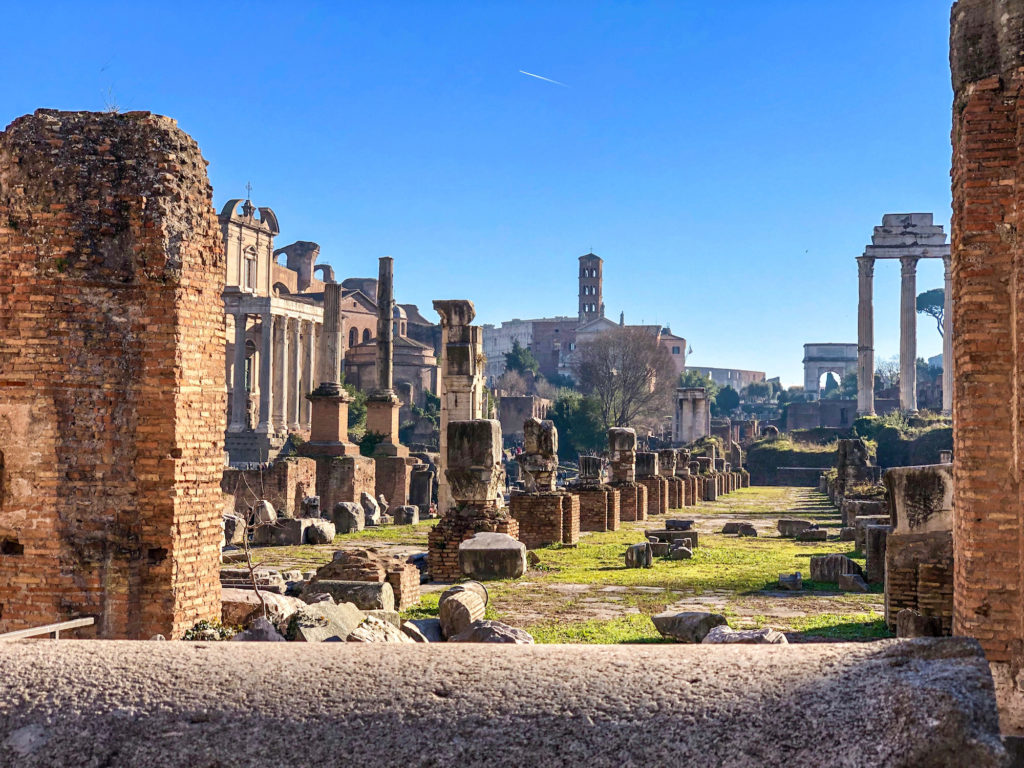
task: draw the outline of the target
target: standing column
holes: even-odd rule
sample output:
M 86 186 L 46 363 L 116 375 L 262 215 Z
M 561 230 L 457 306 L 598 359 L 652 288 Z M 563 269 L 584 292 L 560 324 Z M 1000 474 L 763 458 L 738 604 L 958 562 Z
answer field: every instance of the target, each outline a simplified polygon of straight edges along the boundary
M 953 391 L 952 313 L 952 283 L 951 256 L 947 255 L 943 257 L 944 269 L 944 299 L 943 322 L 943 371 L 942 378 L 943 414 L 952 416 Z
M 913 413 L 917 411 L 916 377 L 916 272 L 917 256 L 905 256 L 900 258 L 902 267 L 900 321 L 900 410 Z
M 271 375 L 271 365 L 273 350 L 273 318 L 269 311 L 261 314 L 261 340 L 259 381 L 260 391 L 259 420 L 257 431 L 264 434 L 270 434 L 274 431 L 271 419 L 272 386 Z
M 229 427 L 229 432 L 240 432 L 246 429 L 246 403 L 247 395 L 245 385 L 245 365 L 246 347 L 245 340 L 247 315 L 239 313 L 240 314 L 232 314 L 235 326 L 232 385 L 232 402 L 231 419 Z
M 303 323 L 305 330 L 305 338 L 303 367 L 304 373 L 302 387 L 300 394 L 300 423 L 303 428 L 308 428 L 310 423 L 310 411 L 311 403 L 306 397 L 314 388 L 313 382 L 316 360 L 315 346 L 316 342 L 315 325 L 311 320 Z
M 274 320 L 275 349 L 274 364 L 274 379 L 275 385 L 274 412 L 273 417 L 275 426 L 278 432 L 286 434 L 288 425 L 287 421 L 288 385 L 289 381 L 287 359 L 288 361 L 289 340 L 287 332 L 287 318 L 278 315 Z
M 292 318 L 289 322 L 289 329 L 291 334 L 290 347 L 289 373 L 292 381 L 289 405 L 289 427 L 291 431 L 297 431 L 300 427 L 299 411 L 302 399 L 300 395 L 302 368 L 302 348 L 300 336 L 300 321 Z
M 377 384 L 377 392 L 390 392 L 393 388 L 393 360 L 395 304 L 393 290 L 393 260 L 389 257 L 384 257 L 379 260 L 379 276 L 377 288 L 378 315 L 376 352 Z
M 693 432 L 693 422 L 694 418 L 693 403 L 691 399 L 688 398 L 680 402 L 681 423 L 680 434 L 681 443 L 686 444 L 691 442 L 691 436 Z
M 857 411 L 859 415 L 871 415 L 875 414 L 874 401 L 874 360 L 873 337 L 873 282 L 874 258 L 866 256 L 857 257 L 859 282 L 858 323 L 858 406 Z

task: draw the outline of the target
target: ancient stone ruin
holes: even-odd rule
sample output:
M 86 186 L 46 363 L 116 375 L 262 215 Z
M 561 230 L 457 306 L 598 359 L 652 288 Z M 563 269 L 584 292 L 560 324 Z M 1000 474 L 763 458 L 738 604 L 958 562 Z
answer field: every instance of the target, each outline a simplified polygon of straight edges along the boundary
M 636 482 L 636 433 L 634 429 L 620 428 L 608 429 L 608 438 L 611 474 L 611 486 L 619 491 L 620 520 L 627 522 L 645 521 L 647 517 L 647 487 Z
M 107 638 L 146 638 L 159 633 L 176 637 L 198 620 L 219 617 L 219 577 L 226 398 L 224 385 L 223 251 L 204 160 L 196 144 L 171 119 L 142 112 L 103 114 L 41 110 L 13 122 L 0 136 L 0 254 L 8 288 L 0 307 L 4 377 L 0 385 L 0 433 L 3 455 L 3 503 L 0 509 L 0 632 L 85 616 L 96 616 L 95 635 Z
M 509 508 L 511 516 L 519 523 L 519 540 L 529 549 L 556 543 L 574 546 L 579 543 L 580 525 L 580 500 L 576 495 L 556 489 L 558 434 L 553 422 L 530 418 L 523 424 L 524 438 L 523 453 L 517 458 L 525 484 L 525 492 L 514 492 L 510 495 Z
M 519 524 L 503 506 L 501 490 L 504 484 L 504 473 L 501 466 L 501 434 L 499 421 L 477 419 L 465 421 L 449 421 L 446 432 L 447 464 L 445 471 L 452 505 L 428 535 L 428 555 L 430 572 L 436 581 L 455 581 L 464 575 L 459 562 L 459 544 L 481 532 L 503 533 L 517 539 Z

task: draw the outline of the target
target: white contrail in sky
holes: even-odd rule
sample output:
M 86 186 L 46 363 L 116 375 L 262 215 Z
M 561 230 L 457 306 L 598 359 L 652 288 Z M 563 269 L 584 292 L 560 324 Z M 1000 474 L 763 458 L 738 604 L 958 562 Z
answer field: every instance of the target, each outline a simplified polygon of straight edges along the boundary
M 538 79 L 558 85 L 564 87 L 568 87 L 566 84 L 549 78 L 534 74 L 523 70 L 519 70 L 520 73 Z

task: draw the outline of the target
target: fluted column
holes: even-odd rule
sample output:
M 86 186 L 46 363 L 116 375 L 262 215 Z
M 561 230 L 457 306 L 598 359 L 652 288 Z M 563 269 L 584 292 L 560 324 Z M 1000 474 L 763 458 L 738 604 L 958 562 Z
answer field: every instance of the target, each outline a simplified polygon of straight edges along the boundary
M 303 325 L 305 332 L 305 340 L 303 358 L 303 371 L 302 388 L 300 394 L 300 423 L 303 428 L 308 428 L 310 421 L 310 401 L 305 397 L 312 392 L 316 360 L 315 346 L 316 342 L 315 324 L 311 321 L 305 321 Z
M 268 311 L 261 315 L 261 340 L 259 381 L 260 389 L 259 420 L 257 431 L 264 434 L 269 434 L 273 432 L 273 425 L 271 420 L 272 384 L 271 370 L 272 366 L 273 345 L 272 316 Z
M 289 344 L 289 373 L 291 382 L 288 417 L 290 430 L 295 431 L 299 429 L 299 411 L 302 399 L 300 395 L 301 381 L 302 352 L 300 336 L 300 321 L 292 318 L 289 322 L 290 339 Z
M 943 368 L 942 381 L 943 411 L 945 415 L 952 415 L 953 391 L 952 312 L 952 279 L 951 256 L 943 256 L 944 268 L 944 299 L 943 322 Z
M 288 367 L 287 363 L 289 351 L 289 339 L 287 331 L 287 318 L 283 316 L 277 316 L 274 320 L 275 351 L 274 362 L 274 377 L 275 387 L 274 410 L 274 424 L 277 430 L 282 433 L 287 432 L 288 425 L 287 412 L 289 385 Z
M 916 274 L 917 256 L 905 256 L 900 258 L 902 267 L 901 272 L 900 339 L 900 409 L 907 412 L 917 412 L 916 373 L 917 347 L 916 342 Z
M 246 429 L 246 408 L 245 367 L 246 346 L 245 341 L 247 316 L 243 314 L 233 314 L 235 329 L 232 383 L 232 406 L 229 432 L 240 432 Z
M 857 257 L 859 282 L 858 323 L 858 407 L 857 411 L 859 415 L 874 415 L 874 360 L 873 337 L 873 284 L 874 258 L 865 256 Z

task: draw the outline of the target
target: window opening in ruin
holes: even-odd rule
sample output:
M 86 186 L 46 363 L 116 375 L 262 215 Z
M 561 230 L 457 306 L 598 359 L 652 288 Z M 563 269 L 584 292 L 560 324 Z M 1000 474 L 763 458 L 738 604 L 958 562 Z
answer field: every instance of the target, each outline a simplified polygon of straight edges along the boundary
M 7 538 L 0 539 L 0 555 L 11 556 L 19 556 L 24 554 L 24 545 L 20 544 L 17 538 Z
M 163 548 L 151 548 L 147 550 L 147 560 L 149 565 L 157 565 L 163 562 L 167 556 L 167 550 Z
M 349 334 L 349 348 L 356 346 L 358 343 L 358 332 L 356 328 L 351 328 Z
M 362 340 L 365 344 L 365 342 L 369 342 L 371 338 L 369 329 L 364 329 L 363 332 L 362 336 Z

